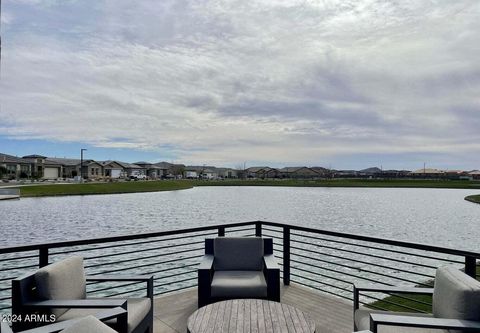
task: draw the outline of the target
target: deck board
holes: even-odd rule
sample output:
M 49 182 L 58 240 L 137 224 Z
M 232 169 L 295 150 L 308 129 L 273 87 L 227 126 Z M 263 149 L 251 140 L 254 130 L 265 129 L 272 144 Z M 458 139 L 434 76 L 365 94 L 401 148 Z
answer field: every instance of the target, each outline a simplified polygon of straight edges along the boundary
M 316 333 L 351 333 L 353 330 L 352 317 L 352 303 L 326 294 L 321 293 L 296 285 L 282 287 L 282 303 L 291 305 L 309 314 L 316 321 Z M 155 298 L 154 307 L 154 333 L 186 333 L 187 318 L 197 309 L 197 288 L 192 289 Z

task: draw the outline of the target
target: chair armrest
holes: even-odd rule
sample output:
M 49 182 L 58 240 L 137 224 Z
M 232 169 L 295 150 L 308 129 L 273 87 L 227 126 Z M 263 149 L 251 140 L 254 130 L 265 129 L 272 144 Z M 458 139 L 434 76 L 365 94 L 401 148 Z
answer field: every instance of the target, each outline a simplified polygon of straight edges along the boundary
M 370 314 L 370 327 L 373 333 L 376 333 L 379 325 L 425 328 L 453 330 L 470 330 L 480 331 L 480 321 L 463 320 L 442 318 L 426 317 L 405 316 L 390 314 Z
M 87 276 L 86 281 L 106 282 L 115 281 L 120 281 L 127 282 L 132 281 L 147 282 L 147 296 L 153 301 L 153 275 L 95 275 L 91 276 Z
M 68 327 L 81 318 L 77 319 L 72 319 L 32 329 L 20 332 L 23 333 L 57 333 Z M 127 312 L 124 308 L 117 307 L 116 308 L 105 310 L 92 315 L 102 321 L 104 321 L 116 318 L 119 320 L 124 319 L 126 325 L 127 316 Z M 10 333 L 14 333 L 11 331 L 4 331 Z M 3 333 L 3 325 L 1 333 Z
M 126 309 L 127 307 L 127 299 L 116 299 L 112 298 L 110 299 L 91 299 L 69 300 L 50 300 L 35 302 L 28 302 L 22 305 L 26 307 L 41 308 L 111 308 L 120 307 Z
M 273 254 L 269 255 L 264 255 L 264 273 L 267 285 L 267 298 L 272 301 L 280 302 L 280 268 Z
M 365 284 L 354 284 L 353 292 L 353 296 L 354 310 L 359 309 L 359 292 L 364 291 L 369 292 L 398 293 L 419 294 L 432 295 L 434 288 L 428 288 L 406 287 L 382 286 L 377 285 Z
M 200 263 L 198 267 L 198 270 L 211 270 L 213 269 L 214 257 L 213 255 L 204 255 L 202 258 Z
M 209 304 L 211 296 L 211 284 L 213 276 L 214 269 L 213 268 L 214 260 L 214 256 L 208 254 L 203 256 L 198 267 L 198 308 L 203 306 Z
M 384 286 L 375 285 L 361 284 L 355 284 L 354 287 L 357 291 L 383 292 L 405 293 L 418 294 L 433 294 L 433 288 L 428 288 L 406 287 Z
M 274 255 L 265 255 L 263 258 L 265 267 L 267 270 L 276 269 L 280 270 L 280 266 L 279 266 L 277 261 Z

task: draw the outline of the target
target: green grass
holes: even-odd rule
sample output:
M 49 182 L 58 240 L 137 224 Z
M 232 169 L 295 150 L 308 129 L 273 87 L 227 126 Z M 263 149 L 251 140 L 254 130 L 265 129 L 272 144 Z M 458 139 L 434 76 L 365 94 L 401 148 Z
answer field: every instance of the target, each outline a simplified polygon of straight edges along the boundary
M 186 189 L 198 186 L 274 186 L 297 187 L 365 187 L 388 188 L 455 188 L 480 189 L 480 182 L 464 181 L 432 180 L 376 180 L 354 179 L 334 179 L 332 180 L 234 180 L 212 181 L 188 180 L 166 181 L 138 181 L 103 183 L 65 184 L 34 185 L 21 187 L 21 197 L 28 197 L 50 196 L 67 195 L 79 195 L 102 194 L 125 193 L 163 191 Z
M 480 204 L 480 195 L 473 195 L 465 197 L 465 200 L 475 203 L 476 203 Z
M 426 312 L 431 313 L 432 311 L 431 305 L 425 305 L 414 301 L 418 301 L 431 304 L 432 302 L 432 297 L 427 295 L 407 294 L 402 294 L 403 298 L 396 296 L 389 296 L 382 300 L 374 302 L 370 304 L 372 308 L 376 308 L 376 307 L 390 311 L 411 312 L 416 312 L 410 309 L 411 308 Z M 477 266 L 476 272 L 477 276 L 477 280 L 480 275 L 480 266 Z M 433 286 L 433 281 L 429 281 L 425 283 Z M 401 306 L 392 304 L 393 303 L 400 304 L 406 306 L 407 308 Z
M 357 187 L 404 188 L 447 188 L 470 189 L 480 189 L 480 181 L 439 180 L 412 180 L 394 179 L 390 180 L 362 179 L 342 179 L 320 180 L 295 180 L 290 179 L 286 180 L 234 180 L 212 181 L 198 181 L 194 182 L 195 186 L 278 186 L 321 187 Z
M 20 188 L 22 197 L 58 196 L 67 195 L 82 195 L 103 194 L 126 193 L 144 192 L 165 191 L 187 189 L 192 188 L 192 184 L 188 182 L 178 181 L 132 181 L 130 182 L 94 183 L 74 184 L 61 184 L 25 186 Z

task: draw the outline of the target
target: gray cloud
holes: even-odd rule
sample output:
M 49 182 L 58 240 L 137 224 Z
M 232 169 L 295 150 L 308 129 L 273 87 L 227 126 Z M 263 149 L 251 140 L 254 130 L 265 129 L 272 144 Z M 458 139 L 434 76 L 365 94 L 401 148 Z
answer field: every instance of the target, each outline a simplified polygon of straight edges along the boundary
M 1 131 L 11 137 L 85 142 L 102 147 L 120 147 L 158 151 L 167 149 L 186 162 L 232 163 L 245 160 L 280 162 L 318 163 L 337 155 L 358 153 L 387 154 L 455 154 L 480 150 L 479 60 L 480 3 L 476 1 L 403 1 L 399 3 L 372 0 L 358 1 L 169 1 L 122 1 L 46 1 L 6 2 L 2 9 L 2 38 Z

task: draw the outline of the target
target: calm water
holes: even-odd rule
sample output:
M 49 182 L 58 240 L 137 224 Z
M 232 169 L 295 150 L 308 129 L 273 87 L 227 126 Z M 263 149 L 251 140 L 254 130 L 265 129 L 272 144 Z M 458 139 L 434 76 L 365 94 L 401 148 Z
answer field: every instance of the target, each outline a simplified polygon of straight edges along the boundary
M 1 246 L 49 241 L 95 237 L 174 229 L 212 224 L 259 220 L 282 222 L 319 228 L 413 241 L 424 242 L 478 251 L 478 240 L 480 236 L 480 206 L 464 201 L 464 196 L 479 192 L 470 190 L 426 189 L 374 189 L 352 188 L 299 188 L 277 187 L 200 187 L 181 191 L 111 195 L 34 198 L 0 202 Z

